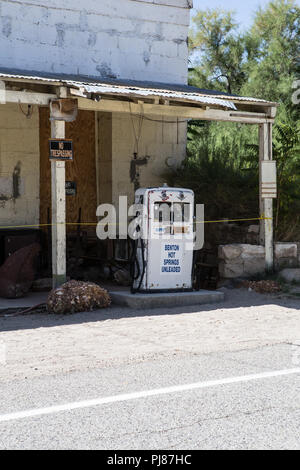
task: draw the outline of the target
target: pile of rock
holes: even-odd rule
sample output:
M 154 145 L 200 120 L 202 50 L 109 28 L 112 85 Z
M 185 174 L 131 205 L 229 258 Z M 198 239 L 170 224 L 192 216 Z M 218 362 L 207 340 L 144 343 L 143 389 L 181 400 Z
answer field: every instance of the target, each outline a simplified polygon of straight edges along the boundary
M 282 289 L 281 290 L 281 286 L 277 281 L 267 280 L 262 280 L 260 281 L 243 281 L 242 286 L 248 288 L 249 290 L 253 290 L 258 293 L 279 293 Z
M 111 299 L 108 291 L 93 283 L 73 280 L 65 283 L 60 287 L 52 290 L 49 295 L 47 301 L 47 309 L 49 313 L 62 314 L 68 314 L 78 312 L 90 311 L 95 309 L 108 307 L 111 303 Z

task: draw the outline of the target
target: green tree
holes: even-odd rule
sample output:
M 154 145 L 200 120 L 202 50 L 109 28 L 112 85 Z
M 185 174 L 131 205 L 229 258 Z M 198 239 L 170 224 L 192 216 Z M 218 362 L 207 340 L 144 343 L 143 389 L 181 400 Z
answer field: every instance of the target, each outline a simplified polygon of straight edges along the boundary
M 293 83 L 300 79 L 300 8 L 294 0 L 273 0 L 264 8 L 259 8 L 248 31 L 240 33 L 232 11 L 222 10 L 198 11 L 193 20 L 193 27 L 190 34 L 190 50 L 193 67 L 190 73 L 190 84 L 203 88 L 208 88 L 230 93 L 266 99 L 280 103 L 274 129 L 274 139 L 273 152 L 278 164 L 279 197 L 275 205 L 275 216 L 278 238 L 285 239 L 296 236 L 300 237 L 300 163 L 299 134 L 300 105 L 292 104 Z M 214 212 L 227 217 L 230 211 L 229 197 L 231 192 L 231 203 L 236 215 L 249 214 L 249 207 L 257 212 L 258 206 L 256 196 L 258 192 L 258 138 L 257 127 L 226 123 L 193 122 L 189 124 L 188 143 L 188 156 L 183 168 L 176 176 L 178 185 L 181 179 L 186 182 L 191 181 L 203 202 L 210 203 L 208 192 L 215 194 L 215 188 L 219 188 L 224 195 L 222 204 Z M 206 175 L 206 188 L 198 187 L 194 175 Z M 248 210 L 242 202 L 250 200 Z M 230 187 L 230 193 L 225 189 L 226 184 Z M 240 193 L 240 187 L 244 187 L 244 194 Z M 231 177 L 234 183 L 230 184 Z
M 200 61 L 193 71 L 192 80 L 198 87 L 199 81 L 203 87 L 208 87 L 227 92 L 231 94 L 239 91 L 246 78 L 243 63 L 243 56 L 246 48 L 243 36 L 238 33 L 237 28 L 237 24 L 234 20 L 232 11 L 219 10 L 198 11 L 193 20 L 195 28 L 191 30 L 189 43 L 191 53 L 193 53 L 195 60 L 199 57 Z
M 278 238 L 288 238 L 299 235 L 300 219 L 300 126 L 293 123 L 278 123 L 275 129 L 273 147 L 273 155 L 277 162 L 278 184 L 278 195 L 275 208 L 275 227 Z
M 293 82 L 297 79 L 298 71 L 298 64 L 300 53 L 300 9 L 293 0 L 274 0 L 269 3 L 265 9 L 259 8 L 254 19 L 254 23 L 247 36 L 251 38 L 252 43 L 256 44 L 254 53 L 246 65 L 248 78 L 240 90 L 243 94 L 280 102 L 284 105 L 279 109 L 279 113 L 296 112 L 291 100 Z

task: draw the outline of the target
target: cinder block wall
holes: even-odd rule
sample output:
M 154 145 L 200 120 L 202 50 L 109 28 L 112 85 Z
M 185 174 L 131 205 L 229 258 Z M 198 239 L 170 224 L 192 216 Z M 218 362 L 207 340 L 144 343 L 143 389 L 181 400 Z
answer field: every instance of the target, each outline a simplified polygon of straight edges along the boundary
M 141 129 L 141 133 L 138 148 L 138 158 L 149 157 L 147 164 L 138 168 L 140 187 L 159 186 L 165 182 L 164 174 L 170 170 L 170 166 L 178 166 L 184 158 L 186 154 L 186 123 L 174 123 L 174 117 L 171 123 L 163 122 L 155 122 L 144 119 Z M 130 165 L 135 147 L 135 136 L 133 128 L 134 124 L 136 134 L 138 134 L 139 120 L 136 116 L 131 119 L 130 114 L 112 113 L 112 197 L 113 203 L 117 205 L 119 195 L 127 195 L 129 203 L 133 203 L 134 197 L 134 186 L 130 179 Z M 156 120 L 160 118 L 152 118 Z
M 39 116 L 37 107 L 33 107 L 33 113 L 30 119 L 26 118 L 17 104 L 7 104 L 5 105 L 0 105 L 0 226 L 12 225 L 33 224 L 39 223 L 39 129 Z M 24 111 L 27 111 L 27 107 L 24 107 Z
M 90 75 L 105 78 L 118 78 L 179 83 L 187 83 L 187 41 L 191 0 L 51 0 L 8 0 L 0 2 L 0 38 L 1 42 L 0 61 L 1 67 L 48 72 Z
M 11 225 L 34 224 L 39 223 L 39 176 L 40 169 L 39 142 L 39 116 L 37 107 L 33 107 L 33 113 L 30 119 L 26 118 L 18 105 L 13 104 L 0 105 L 0 226 Z M 130 165 L 135 147 L 135 137 L 130 114 L 104 113 L 99 113 L 98 128 L 98 170 L 99 202 L 113 202 L 117 207 L 119 195 L 127 195 L 129 204 L 133 202 L 134 196 L 134 187 L 130 179 Z M 155 122 L 144 119 L 139 144 L 139 158 L 149 157 L 147 165 L 139 167 L 140 187 L 157 186 L 165 182 L 165 173 L 169 171 L 171 167 L 179 165 L 186 155 L 186 123 Z M 137 133 L 138 125 L 138 118 L 133 117 L 134 125 Z

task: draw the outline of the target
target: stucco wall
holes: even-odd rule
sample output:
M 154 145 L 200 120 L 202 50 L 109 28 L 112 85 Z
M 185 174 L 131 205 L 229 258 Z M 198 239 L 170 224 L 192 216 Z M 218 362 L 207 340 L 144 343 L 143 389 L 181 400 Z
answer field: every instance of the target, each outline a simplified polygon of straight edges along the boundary
M 26 118 L 22 113 L 19 106 L 14 104 L 7 104 L 5 105 L 0 105 L 0 226 L 10 225 L 35 224 L 39 222 L 39 120 L 38 111 L 35 106 L 31 119 Z M 23 111 L 27 110 L 27 106 Z
M 139 158 L 149 157 L 147 164 L 138 168 L 140 187 L 157 186 L 165 182 L 164 174 L 169 171 L 169 166 L 177 166 L 184 159 L 186 152 L 186 123 L 174 123 L 174 118 L 172 123 L 162 122 L 155 122 L 144 119 L 141 130 L 141 134 L 139 142 L 138 155 Z M 112 116 L 112 197 L 113 203 L 117 205 L 119 195 L 127 195 L 129 203 L 132 203 L 134 198 L 134 186 L 130 179 L 130 163 L 133 158 L 133 153 L 135 150 L 135 135 L 138 135 L 139 121 L 136 117 L 131 118 L 129 114 L 113 113 Z M 135 134 L 133 127 L 133 122 L 135 127 Z
M 1 67 L 60 73 L 84 74 L 105 78 L 121 78 L 178 83 L 187 83 L 187 40 L 191 0 L 51 0 L 6 0 L 0 2 L 0 39 L 1 43 L 0 60 Z

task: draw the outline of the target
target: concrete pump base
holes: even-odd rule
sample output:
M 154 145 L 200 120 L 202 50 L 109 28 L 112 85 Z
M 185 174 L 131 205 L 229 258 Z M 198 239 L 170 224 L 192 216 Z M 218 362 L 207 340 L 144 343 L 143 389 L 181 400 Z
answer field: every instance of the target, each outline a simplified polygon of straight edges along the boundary
M 220 302 L 224 300 L 224 293 L 220 291 L 215 291 L 199 290 L 201 291 L 166 293 L 139 293 L 133 294 L 127 291 L 111 291 L 110 294 L 112 299 L 112 303 L 115 304 L 129 307 L 133 309 L 144 309 L 166 307 L 172 307 L 208 304 Z

